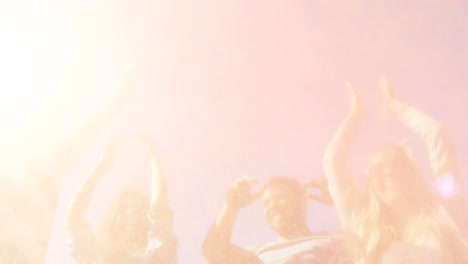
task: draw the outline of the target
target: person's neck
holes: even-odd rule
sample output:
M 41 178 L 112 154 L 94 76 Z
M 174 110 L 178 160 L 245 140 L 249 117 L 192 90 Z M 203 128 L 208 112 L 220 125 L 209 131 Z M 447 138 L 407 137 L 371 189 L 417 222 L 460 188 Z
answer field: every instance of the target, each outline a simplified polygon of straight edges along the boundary
M 278 234 L 278 238 L 280 241 L 284 241 L 296 239 L 308 236 L 312 234 L 312 233 L 306 225 L 302 225 L 296 228 L 295 228 L 284 234 Z

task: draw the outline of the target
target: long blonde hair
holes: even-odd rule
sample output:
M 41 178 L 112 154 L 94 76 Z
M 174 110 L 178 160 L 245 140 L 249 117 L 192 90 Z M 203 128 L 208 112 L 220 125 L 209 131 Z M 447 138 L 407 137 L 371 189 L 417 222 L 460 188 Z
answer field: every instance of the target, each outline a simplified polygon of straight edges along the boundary
M 99 263 L 127 263 L 132 256 L 138 254 L 143 254 L 147 244 L 147 239 L 149 228 L 147 214 L 149 207 L 149 198 L 143 193 L 136 191 L 126 191 L 117 196 L 112 202 L 105 213 L 98 230 L 97 229 L 96 244 Z
M 468 263 L 463 261 L 468 261 L 466 244 L 460 232 L 438 201 L 437 197 L 425 180 L 404 146 L 397 144 L 388 144 L 377 151 L 371 158 L 369 164 L 369 170 L 378 163 L 388 163 L 392 166 L 397 166 L 399 171 L 405 173 L 405 182 L 410 185 L 413 191 L 404 194 L 409 195 L 406 199 L 412 208 L 413 215 L 412 220 L 404 230 L 408 230 L 406 241 L 411 244 L 417 246 L 434 248 L 440 251 L 444 259 L 448 259 L 450 263 Z M 366 179 L 367 187 L 364 196 L 364 205 L 360 211 L 354 212 L 351 223 L 351 229 L 358 239 L 359 248 L 358 259 L 365 263 L 379 263 L 385 252 L 393 242 L 397 241 L 397 228 L 389 221 L 389 212 L 379 199 L 373 183 L 374 179 L 373 175 L 369 175 Z

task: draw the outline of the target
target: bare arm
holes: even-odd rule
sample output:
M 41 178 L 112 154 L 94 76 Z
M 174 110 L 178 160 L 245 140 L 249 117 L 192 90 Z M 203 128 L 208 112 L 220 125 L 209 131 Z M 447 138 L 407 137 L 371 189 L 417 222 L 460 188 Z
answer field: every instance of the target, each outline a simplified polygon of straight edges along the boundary
M 216 220 L 216 222 L 210 229 L 203 243 L 202 252 L 204 256 L 210 264 L 220 264 L 224 263 L 233 264 L 245 264 L 262 263 L 253 253 L 235 245 L 230 242 L 234 225 L 238 215 L 240 208 L 248 205 L 254 201 L 256 196 L 251 194 L 250 190 L 252 185 L 255 181 L 250 178 L 240 178 L 233 183 L 228 191 L 227 200 Z
M 430 158 L 431 167 L 432 171 L 432 175 L 436 181 L 440 180 L 448 174 L 455 180 L 456 185 L 455 194 L 458 195 L 463 195 L 463 189 L 462 178 L 459 172 L 455 150 L 453 145 L 447 132 L 439 122 L 427 114 L 418 109 L 399 100 L 394 97 L 388 81 L 384 79 L 382 84 L 385 96 L 386 106 L 390 110 L 396 115 L 397 119 L 403 123 L 407 127 L 416 134 L 421 137 L 427 147 Z
M 139 62 L 135 62 L 133 66 L 129 68 L 128 72 L 121 82 L 116 94 L 111 99 L 89 118 L 83 122 L 76 132 L 72 136 L 65 139 L 58 147 L 58 156 L 61 160 L 60 164 L 57 164 L 57 175 L 62 175 L 70 166 L 85 148 L 89 146 L 99 135 L 100 133 L 112 120 L 122 109 L 125 101 L 134 85 L 143 65 Z
M 433 178 L 435 182 L 436 188 L 445 206 L 455 221 L 466 226 L 468 220 L 466 213 L 465 195 L 462 177 L 459 171 L 455 149 L 447 132 L 439 122 L 420 110 L 399 100 L 394 97 L 392 89 L 387 79 L 382 79 L 382 87 L 385 97 L 385 104 L 388 109 L 394 113 L 399 121 L 400 121 L 423 140 L 428 150 Z
M 67 227 L 71 229 L 84 222 L 85 222 L 85 215 L 88 208 L 94 192 L 96 186 L 99 180 L 105 171 L 100 165 L 94 168 L 92 172 L 88 175 L 79 188 L 72 199 L 68 208 L 66 223 Z
M 93 195 L 97 183 L 106 170 L 103 167 L 98 165 L 85 179 L 74 196 L 68 208 L 65 225 L 66 231 L 66 244 L 69 253 L 76 263 L 86 263 L 94 259 L 96 251 L 96 238 L 94 232 L 87 221 L 85 216 Z
M 105 172 L 107 168 L 100 163 L 92 171 L 81 184 L 69 205 L 67 212 L 65 225 L 67 237 L 67 246 L 69 253 L 77 263 L 84 263 L 92 260 L 95 256 L 95 235 L 85 217 L 86 213 L 91 201 L 95 188 L 100 178 Z
M 357 209 L 356 207 L 361 206 L 359 199 L 359 192 L 346 163 L 348 154 L 353 141 L 357 134 L 360 122 L 363 116 L 363 110 L 360 108 L 357 96 L 353 89 L 350 86 L 352 108 L 350 113 L 342 123 L 336 132 L 325 153 L 323 161 L 325 173 L 328 179 L 329 190 L 332 197 L 342 223 L 344 227 L 349 228 L 353 211 Z
M 113 164 L 116 160 L 118 155 L 117 152 L 117 147 L 118 141 L 114 139 L 106 148 L 100 159 L 99 163 L 85 179 L 80 186 L 71 201 L 69 205 L 66 220 L 66 226 L 70 229 L 74 229 L 74 227 L 78 227 L 84 223 L 85 223 L 85 215 L 88 208 L 94 192 L 95 188 L 101 177 Z
M 174 264 L 178 262 L 177 249 L 177 240 L 173 226 L 173 213 L 169 205 L 168 190 L 164 175 L 161 169 L 157 155 L 156 148 L 152 139 L 146 135 L 142 135 L 140 138 L 146 146 L 151 164 L 151 195 L 150 208 L 148 214 L 150 225 L 150 231 L 148 237 L 148 244 L 146 258 L 148 263 L 163 263 Z
M 150 156 L 151 162 L 152 175 L 151 200 L 150 209 L 153 215 L 157 215 L 157 212 L 165 212 L 169 210 L 169 205 L 167 185 L 161 169 L 158 160 L 155 150 L 151 150 Z

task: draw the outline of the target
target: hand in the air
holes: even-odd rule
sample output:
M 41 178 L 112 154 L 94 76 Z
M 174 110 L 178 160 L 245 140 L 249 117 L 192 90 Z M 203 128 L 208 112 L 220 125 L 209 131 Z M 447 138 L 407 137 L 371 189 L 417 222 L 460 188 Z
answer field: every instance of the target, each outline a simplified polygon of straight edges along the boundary
M 253 186 L 258 183 L 257 179 L 252 177 L 243 177 L 235 180 L 230 186 L 227 193 L 226 202 L 228 206 L 232 209 L 239 209 L 248 206 L 260 197 L 260 193 L 253 194 L 252 191 Z
M 327 179 L 323 177 L 318 177 L 320 178 L 315 178 L 310 181 L 306 183 L 304 187 L 307 189 L 312 188 L 318 189 L 320 193 L 320 195 L 309 193 L 307 194 L 307 198 L 310 199 L 318 201 L 327 205 L 333 206 L 334 205 L 333 200 L 329 192 L 328 187 L 328 183 Z
M 121 146 L 123 141 L 124 141 L 121 137 L 116 137 L 111 140 L 106 147 L 100 157 L 98 163 L 100 167 L 104 169 L 108 169 L 115 165 L 116 162 L 120 159 L 122 155 L 122 151 Z

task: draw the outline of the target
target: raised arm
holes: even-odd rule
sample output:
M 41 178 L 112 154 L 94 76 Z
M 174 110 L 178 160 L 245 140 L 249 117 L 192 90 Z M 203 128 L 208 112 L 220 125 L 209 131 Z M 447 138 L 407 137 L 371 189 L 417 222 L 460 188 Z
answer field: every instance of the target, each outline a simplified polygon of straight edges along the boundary
M 160 213 L 165 213 L 170 210 L 168 197 L 168 193 L 167 186 L 164 175 L 160 166 L 158 157 L 155 145 L 153 141 L 150 137 L 145 135 L 139 137 L 143 142 L 146 146 L 150 160 L 151 164 L 151 195 L 150 210 L 151 214 L 156 215 Z
M 90 203 L 97 184 L 101 177 L 114 163 L 117 159 L 119 155 L 117 147 L 121 141 L 114 139 L 105 149 L 97 165 L 81 184 L 74 196 L 68 208 L 66 219 L 67 243 L 69 252 L 73 258 L 78 263 L 90 263 L 95 257 L 95 237 L 94 233 L 85 219 L 85 215 Z
M 262 263 L 253 253 L 231 243 L 232 232 L 240 209 L 251 204 L 258 196 L 251 193 L 251 189 L 256 180 L 252 178 L 240 178 L 232 183 L 228 191 L 226 201 L 214 224 L 210 229 L 203 243 L 202 252 L 204 256 L 210 264 L 247 264 Z
M 118 150 L 119 140 L 113 139 L 109 144 L 104 151 L 97 165 L 82 183 L 73 197 L 69 205 L 67 213 L 66 222 L 67 229 L 71 231 L 82 226 L 85 222 L 85 215 L 88 208 L 97 184 L 101 177 L 116 161 L 119 155 Z
M 59 142 L 57 153 L 60 161 L 57 165 L 57 175 L 62 175 L 70 166 L 81 153 L 83 149 L 87 147 L 98 137 L 100 133 L 112 120 L 122 110 L 124 103 L 128 96 L 145 62 L 135 61 L 127 71 L 118 88 L 116 94 L 111 97 L 109 101 L 100 108 L 79 126 L 78 128 L 70 137 L 63 139 L 63 142 Z
M 427 148 L 429 154 L 433 180 L 437 190 L 444 204 L 452 216 L 458 223 L 462 223 L 466 226 L 468 222 L 466 215 L 466 211 L 465 194 L 463 186 L 463 180 L 458 168 L 457 159 L 454 147 L 447 132 L 441 124 L 432 117 L 416 108 L 396 99 L 388 80 L 384 77 L 381 84 L 385 99 L 384 102 L 387 109 L 394 113 L 399 121 L 400 121 L 423 140 Z
M 150 222 L 150 231 L 148 237 L 149 238 L 147 250 L 147 263 L 159 263 L 176 264 L 178 259 L 177 256 L 177 240 L 173 226 L 173 213 L 169 206 L 168 191 L 165 179 L 159 163 L 156 149 L 153 141 L 150 137 L 145 135 L 146 136 L 140 136 L 140 138 L 146 146 L 151 164 L 151 194 L 150 209 L 148 213 L 148 217 Z
M 345 228 L 349 228 L 353 211 L 358 209 L 361 205 L 359 192 L 351 174 L 347 166 L 347 159 L 348 153 L 358 131 L 360 122 L 364 114 L 364 110 L 360 107 L 359 99 L 354 89 L 348 84 L 348 88 L 351 94 L 351 111 L 335 133 L 327 149 L 323 159 L 324 170 L 328 181 L 329 190 L 339 215 L 341 221 Z

